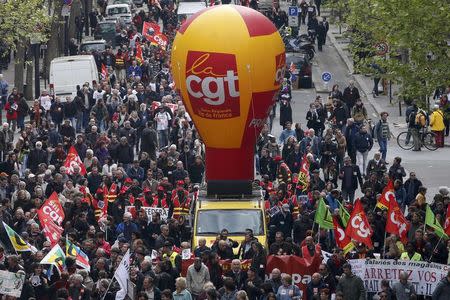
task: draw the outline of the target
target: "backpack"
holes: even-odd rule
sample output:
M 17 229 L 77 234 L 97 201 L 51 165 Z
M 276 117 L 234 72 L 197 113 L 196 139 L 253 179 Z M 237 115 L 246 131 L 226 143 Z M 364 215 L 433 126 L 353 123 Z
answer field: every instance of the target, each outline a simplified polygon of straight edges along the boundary
M 416 113 L 415 118 L 415 124 L 420 126 L 421 127 L 425 127 L 427 124 L 427 117 L 425 112 L 421 110 L 420 110 Z

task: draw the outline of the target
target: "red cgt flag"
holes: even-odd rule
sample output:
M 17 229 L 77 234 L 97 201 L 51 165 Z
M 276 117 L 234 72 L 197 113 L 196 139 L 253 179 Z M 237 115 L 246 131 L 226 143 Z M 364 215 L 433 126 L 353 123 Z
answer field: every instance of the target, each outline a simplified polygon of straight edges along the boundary
M 58 225 L 61 225 L 65 217 L 65 214 L 60 202 L 58 196 L 56 192 L 53 192 L 50 196 L 43 204 L 39 210 L 44 216 L 49 217 L 52 221 Z
M 405 245 L 408 240 L 407 235 L 408 230 L 409 232 L 410 225 L 408 221 L 407 221 L 399 207 L 397 202 L 395 198 L 390 200 L 388 204 L 389 206 L 385 231 L 394 234 L 400 237 L 401 240 Z
M 160 33 L 161 31 L 161 29 L 159 25 L 155 23 L 149 22 L 144 22 L 143 25 L 142 31 L 142 35 L 149 41 L 152 43 L 153 41 L 154 43 L 154 37 L 155 35 Z
M 364 244 L 370 248 L 373 248 L 371 237 L 373 235 L 373 231 L 369 223 L 361 203 L 358 198 L 356 201 L 345 231 L 346 235 L 350 238 L 356 241 Z
M 54 223 L 52 219 L 41 210 L 38 210 L 37 213 L 38 213 L 38 217 L 44 233 L 46 237 L 51 244 L 52 247 L 57 244 L 61 238 L 63 232 L 63 228 Z
M 450 236 L 450 205 L 448 205 L 447 210 L 446 218 L 444 226 L 445 233 Z
M 74 166 L 79 166 L 80 168 L 80 172 L 81 176 L 86 174 L 86 169 L 77 152 L 73 145 L 69 150 L 69 152 L 65 161 L 64 165 L 66 168 L 66 173 L 70 175 L 74 173 Z
M 334 218 L 333 216 L 334 232 L 337 246 L 344 251 L 344 254 L 346 254 L 354 248 L 354 245 L 351 240 L 349 236 L 347 236 L 345 232 L 341 226 L 335 216 Z
M 393 181 L 390 179 L 388 182 L 387 186 L 383 189 L 382 194 L 379 200 L 376 205 L 378 208 L 383 209 L 388 209 L 389 207 L 389 203 L 392 199 L 393 200 L 395 201 L 394 186 Z

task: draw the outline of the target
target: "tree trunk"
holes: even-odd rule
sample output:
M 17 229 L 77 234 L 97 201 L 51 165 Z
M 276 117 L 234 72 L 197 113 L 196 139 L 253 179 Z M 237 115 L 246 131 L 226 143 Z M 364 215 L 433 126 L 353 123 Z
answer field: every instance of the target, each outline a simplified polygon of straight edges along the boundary
M 34 98 L 33 90 L 34 84 L 33 86 L 34 63 L 33 65 L 34 59 L 33 60 L 34 54 L 32 50 L 34 46 L 28 45 L 27 50 L 28 48 L 26 55 L 27 60 L 26 63 L 26 87 L 24 91 L 24 95 L 26 99 L 30 100 Z
M 17 88 L 19 92 L 23 92 L 24 78 L 24 68 L 25 50 L 25 46 L 21 43 L 17 43 L 15 60 L 14 71 L 15 72 L 14 83 L 15 87 Z
M 59 35 L 61 24 L 60 22 L 63 20 L 61 16 L 62 8 L 63 1 L 52 1 L 54 5 L 53 11 L 54 13 L 51 25 L 50 37 L 47 43 L 47 53 L 45 62 L 46 68 L 46 75 L 49 79 L 50 62 L 55 58 L 60 56 L 60 49 L 59 45 L 60 35 Z
M 80 16 L 82 7 L 81 2 L 80 0 L 73 0 L 72 4 L 71 5 L 69 21 L 69 29 L 68 27 L 69 35 L 69 39 L 76 38 L 76 31 L 77 29 L 75 23 L 75 18 Z

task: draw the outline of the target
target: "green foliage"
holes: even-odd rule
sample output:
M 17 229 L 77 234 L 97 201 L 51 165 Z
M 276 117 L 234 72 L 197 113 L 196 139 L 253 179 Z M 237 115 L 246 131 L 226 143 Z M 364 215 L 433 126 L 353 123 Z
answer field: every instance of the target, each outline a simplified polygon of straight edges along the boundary
M 1 14 L 0 19 L 0 42 L 10 48 L 15 49 L 17 42 L 26 45 L 30 39 L 36 40 L 44 42 L 48 39 L 48 31 L 50 18 L 48 15 L 47 9 L 44 4 L 45 0 L 5 0 L 0 2 L 0 10 Z
M 450 26 L 446 26 L 446 21 L 450 15 L 450 5 L 445 5 L 442 0 L 431 0 L 427 1 L 415 0 L 348 0 L 349 11 L 346 20 L 351 32 L 352 43 L 351 50 L 356 57 L 363 56 L 358 65 L 360 72 L 365 72 L 370 64 L 376 62 L 385 72 L 382 77 L 401 83 L 401 95 L 408 98 L 421 99 L 432 94 L 436 87 L 449 85 L 450 81 L 450 73 L 447 69 L 450 63 L 449 48 L 446 41 L 450 39 Z M 386 41 L 390 48 L 388 55 L 382 58 L 376 56 L 374 46 L 377 42 Z

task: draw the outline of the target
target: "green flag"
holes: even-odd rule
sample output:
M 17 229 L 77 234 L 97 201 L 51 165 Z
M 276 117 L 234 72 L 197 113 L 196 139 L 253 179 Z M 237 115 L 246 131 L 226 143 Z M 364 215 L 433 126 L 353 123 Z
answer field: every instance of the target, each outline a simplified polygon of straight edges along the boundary
M 339 204 L 339 216 L 342 223 L 344 227 L 346 227 L 349 219 L 350 219 L 350 215 L 346 209 L 340 201 L 336 200 Z
M 318 207 L 315 214 L 315 222 L 321 227 L 325 229 L 333 229 L 334 227 L 332 216 L 323 199 L 322 197 L 319 201 Z
M 427 205 L 426 210 L 425 224 L 433 228 L 436 235 L 440 237 L 441 238 L 448 239 L 448 235 L 445 232 L 440 223 L 436 219 L 434 214 L 429 205 Z

